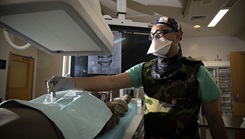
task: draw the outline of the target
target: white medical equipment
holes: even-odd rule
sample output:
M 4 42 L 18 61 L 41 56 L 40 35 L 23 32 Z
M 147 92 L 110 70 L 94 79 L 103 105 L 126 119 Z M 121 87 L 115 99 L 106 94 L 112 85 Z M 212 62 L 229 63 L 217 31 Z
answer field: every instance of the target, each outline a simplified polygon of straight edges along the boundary
M 104 19 L 102 15 L 99 7 L 94 0 L 0 0 L 0 27 L 6 31 L 11 33 L 21 38 L 32 45 L 50 54 L 61 55 L 98 55 L 109 54 L 111 51 L 113 43 L 113 35 L 108 25 Z

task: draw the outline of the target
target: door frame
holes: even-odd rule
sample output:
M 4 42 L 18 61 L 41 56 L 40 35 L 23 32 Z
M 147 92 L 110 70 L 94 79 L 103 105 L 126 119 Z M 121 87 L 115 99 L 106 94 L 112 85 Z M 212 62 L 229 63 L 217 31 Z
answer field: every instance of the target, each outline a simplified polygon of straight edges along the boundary
M 237 63 L 241 61 L 242 61 L 242 64 L 245 59 L 244 60 L 245 51 L 231 51 L 230 54 L 230 58 L 231 72 L 232 86 L 233 104 L 233 115 L 236 116 L 244 116 L 244 109 L 243 109 L 245 105 L 244 103 L 245 101 L 245 94 L 242 92 L 244 91 L 244 87 L 241 83 L 240 81 L 242 80 L 243 82 L 244 78 L 240 78 L 245 76 L 241 76 L 239 73 L 244 73 L 241 75 L 245 74 L 242 70 L 241 67 L 242 66 Z M 242 67 L 244 68 L 244 64 Z M 238 85 L 235 83 L 239 83 Z M 235 70 L 238 69 L 240 70 Z M 240 56 L 241 55 L 243 56 Z
M 34 95 L 33 92 L 34 85 L 35 67 L 35 60 L 34 58 L 30 56 L 26 56 L 18 54 L 11 52 L 9 52 L 9 61 L 7 67 L 8 65 L 7 78 L 6 89 L 5 96 L 5 100 L 7 100 L 9 96 L 10 91 L 9 88 L 10 82 L 11 66 L 12 59 L 13 55 L 16 55 L 21 57 L 31 59 L 29 58 L 33 59 L 33 71 L 32 80 L 31 93 L 31 97 L 32 99 Z

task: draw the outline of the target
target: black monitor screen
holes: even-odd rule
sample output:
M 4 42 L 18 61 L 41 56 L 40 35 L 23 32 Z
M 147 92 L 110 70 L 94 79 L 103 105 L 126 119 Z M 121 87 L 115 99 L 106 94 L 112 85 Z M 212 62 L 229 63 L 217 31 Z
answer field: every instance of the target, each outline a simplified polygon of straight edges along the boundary
M 124 27 L 110 26 L 113 31 L 114 38 L 114 42 L 111 54 L 107 55 L 97 56 L 72 56 L 71 61 L 71 77 L 87 77 L 101 75 L 112 75 L 121 73 L 125 71 L 131 67 L 139 63 L 147 61 L 156 57 L 152 55 L 147 55 L 147 52 L 151 43 L 148 38 L 149 38 L 149 28 L 136 28 L 132 27 L 128 28 Z
M 150 54 L 147 55 L 147 52 L 151 43 L 149 39 L 149 35 L 147 34 L 135 34 L 123 33 L 122 36 L 123 38 L 127 38 L 122 42 L 122 72 L 123 72 L 135 65 L 142 62 L 145 62 L 154 58 L 156 57 Z

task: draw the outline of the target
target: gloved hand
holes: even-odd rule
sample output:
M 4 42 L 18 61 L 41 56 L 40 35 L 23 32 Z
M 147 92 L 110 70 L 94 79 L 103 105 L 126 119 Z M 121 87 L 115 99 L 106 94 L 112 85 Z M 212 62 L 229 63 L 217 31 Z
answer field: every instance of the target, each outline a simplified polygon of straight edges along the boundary
M 75 87 L 75 83 L 74 79 L 69 77 L 53 76 L 52 78 L 47 81 L 47 85 L 48 93 L 59 91 L 67 90 L 69 89 L 73 89 Z

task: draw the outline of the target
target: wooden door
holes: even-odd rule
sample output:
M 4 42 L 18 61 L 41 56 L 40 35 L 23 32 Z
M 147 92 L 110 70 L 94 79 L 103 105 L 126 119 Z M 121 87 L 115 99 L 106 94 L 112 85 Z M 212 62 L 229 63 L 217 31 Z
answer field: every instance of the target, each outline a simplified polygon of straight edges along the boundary
M 241 52 L 230 52 L 230 62 L 231 72 L 232 84 L 233 102 L 234 116 L 245 116 L 245 51 Z
M 11 59 L 9 73 L 9 86 L 8 90 L 7 99 L 12 99 L 31 100 L 32 98 L 32 89 L 33 85 L 34 59 L 32 58 L 12 54 Z

